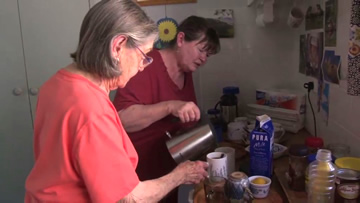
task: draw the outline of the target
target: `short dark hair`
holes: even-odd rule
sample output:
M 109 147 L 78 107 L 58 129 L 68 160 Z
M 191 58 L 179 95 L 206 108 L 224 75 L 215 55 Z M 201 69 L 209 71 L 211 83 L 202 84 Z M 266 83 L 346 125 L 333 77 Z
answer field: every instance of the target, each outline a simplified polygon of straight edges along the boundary
M 221 48 L 219 38 L 217 33 L 215 29 L 210 26 L 205 18 L 196 16 L 190 16 L 181 22 L 178 28 L 178 33 L 182 31 L 185 35 L 185 41 L 189 42 L 197 40 L 200 40 L 200 43 L 205 42 L 206 42 L 205 49 L 209 54 L 215 54 L 219 52 Z M 176 38 L 169 42 L 169 48 L 173 48 L 176 46 L 177 38 L 176 36 Z
M 148 41 L 149 39 L 156 38 L 158 34 L 157 26 L 133 0 L 102 0 L 91 8 L 86 15 L 82 23 L 80 33 L 79 43 L 76 51 L 70 55 L 77 64 L 79 69 L 98 76 L 104 79 L 112 79 L 119 76 L 122 71 L 118 68 L 117 61 L 111 54 L 111 46 L 113 39 L 119 35 L 123 35 L 128 38 L 126 46 L 130 47 L 134 47 L 137 45 L 141 45 Z

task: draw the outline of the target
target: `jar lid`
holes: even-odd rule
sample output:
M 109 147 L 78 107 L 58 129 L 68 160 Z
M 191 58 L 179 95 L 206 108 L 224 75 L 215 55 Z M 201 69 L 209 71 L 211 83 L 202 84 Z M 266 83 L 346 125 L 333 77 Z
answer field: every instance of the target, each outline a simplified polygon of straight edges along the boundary
M 354 170 L 342 168 L 341 168 L 337 170 L 337 177 L 342 179 L 349 180 L 360 180 L 360 172 Z
M 220 110 L 216 109 L 208 109 L 207 114 L 212 115 L 220 114 Z
M 223 94 L 239 94 L 239 88 L 234 86 L 227 86 L 229 87 L 224 87 L 223 90 Z
M 322 148 L 324 144 L 323 139 L 318 137 L 307 137 L 305 141 L 305 143 L 308 147 L 317 148 Z

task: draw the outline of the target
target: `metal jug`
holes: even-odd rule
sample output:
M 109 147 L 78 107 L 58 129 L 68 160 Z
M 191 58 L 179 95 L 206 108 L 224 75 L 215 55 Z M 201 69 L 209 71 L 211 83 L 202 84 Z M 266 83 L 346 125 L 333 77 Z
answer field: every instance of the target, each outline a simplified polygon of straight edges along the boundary
M 167 147 L 171 155 L 177 164 L 187 160 L 195 160 L 202 156 L 203 154 L 211 149 L 214 149 L 216 145 L 216 140 L 213 132 L 209 124 L 201 124 L 203 125 L 198 125 L 182 133 L 177 134 L 173 136 L 168 134 L 171 139 L 166 142 Z
M 230 122 L 234 121 L 235 118 L 238 117 L 238 100 L 236 96 L 236 94 L 239 94 L 239 88 L 237 87 L 230 86 L 228 87 L 224 87 L 223 90 L 223 94 L 221 97 L 219 102 L 215 105 L 215 110 L 220 103 L 220 109 L 222 116 L 226 123 L 230 123 Z

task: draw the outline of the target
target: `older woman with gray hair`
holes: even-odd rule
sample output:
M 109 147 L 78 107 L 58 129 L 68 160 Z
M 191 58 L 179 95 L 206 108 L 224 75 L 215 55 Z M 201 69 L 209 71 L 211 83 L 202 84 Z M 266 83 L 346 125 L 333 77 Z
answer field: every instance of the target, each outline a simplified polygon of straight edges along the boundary
M 138 160 L 137 154 L 119 119 L 117 112 L 108 96 L 110 90 L 124 87 L 131 78 L 152 62 L 152 58 L 145 54 L 152 49 L 153 43 L 158 34 L 156 26 L 133 0 L 103 0 L 90 9 L 84 19 L 81 27 L 79 43 L 76 52 L 71 55 L 75 62 L 60 70 L 41 87 L 38 100 L 34 130 L 34 140 L 35 164 L 26 181 L 26 191 L 25 202 L 155 202 L 159 201 L 169 192 L 181 184 L 188 183 L 199 183 L 206 175 L 207 164 L 201 161 L 193 162 L 188 161 L 181 164 L 168 174 L 157 179 L 140 181 L 135 171 Z

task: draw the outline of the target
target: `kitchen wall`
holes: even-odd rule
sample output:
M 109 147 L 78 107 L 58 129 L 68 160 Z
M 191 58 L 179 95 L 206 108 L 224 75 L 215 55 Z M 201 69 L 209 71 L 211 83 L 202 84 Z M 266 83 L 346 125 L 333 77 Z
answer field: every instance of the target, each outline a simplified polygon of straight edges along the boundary
M 328 50 L 335 50 L 336 54 L 341 56 L 341 65 L 342 69 L 341 72 L 343 80 L 340 81 L 340 85 L 330 84 L 329 103 L 329 116 L 328 125 L 326 125 L 321 114 L 316 112 L 317 124 L 317 132 L 319 136 L 323 137 L 327 143 L 343 143 L 349 145 L 351 148 L 351 155 L 360 156 L 360 149 L 358 145 L 360 142 L 360 128 L 358 118 L 357 118 L 360 113 L 360 96 L 351 96 L 347 95 L 347 85 L 346 81 L 347 67 L 347 55 L 349 46 L 348 42 L 349 38 L 349 26 L 350 20 L 351 0 L 338 0 L 338 17 L 337 21 L 338 25 L 337 30 L 337 44 L 335 48 L 324 47 Z M 310 108 L 308 108 L 306 118 L 306 126 L 313 135 L 314 133 L 314 126 Z M 316 82 L 312 77 L 307 77 L 301 74 L 297 74 L 297 83 L 312 81 Z M 317 82 L 315 86 L 316 91 L 310 94 L 312 102 L 316 110 L 317 94 Z M 301 33 L 305 33 L 304 28 Z
M 251 8 L 246 6 L 247 1 L 229 0 L 198 0 L 196 4 L 178 4 L 166 6 L 167 16 L 175 19 L 179 22 L 190 15 L 203 15 L 220 8 L 230 8 L 234 10 L 235 32 L 235 38 L 221 38 L 222 49 L 220 53 L 209 58 L 208 63 L 194 74 L 199 104 L 203 112 L 214 106 L 222 94 L 222 87 L 232 85 L 239 86 L 240 90 L 239 101 L 242 106 L 242 113 L 244 110 L 244 104 L 255 102 L 255 88 L 266 87 L 276 87 L 303 86 L 300 84 L 294 84 L 293 79 L 297 73 L 292 67 L 296 67 L 296 40 L 300 29 L 294 29 L 287 27 L 286 22 L 288 14 L 293 2 L 286 0 L 276 0 L 275 8 L 275 22 L 263 28 L 255 25 L 256 9 L 254 4 Z M 150 6 L 144 8 L 149 15 L 156 21 L 165 16 L 165 6 Z
M 299 34 L 305 34 L 304 22 L 298 29 L 289 28 L 286 23 L 288 14 L 295 1 L 283 0 L 276 0 L 274 7 L 275 22 L 264 27 L 258 27 L 255 23 L 256 10 L 255 6 L 247 7 L 247 1 L 229 0 L 198 0 L 196 4 L 178 4 L 163 6 L 154 6 L 144 7 L 147 13 L 156 21 L 165 16 L 165 9 L 168 17 L 172 17 L 179 22 L 190 15 L 202 15 L 216 8 L 230 8 L 234 10 L 235 32 L 235 38 L 221 38 L 222 49 L 220 53 L 209 58 L 208 63 L 194 74 L 194 78 L 199 105 L 203 112 L 214 106 L 222 94 L 222 87 L 232 85 L 239 86 L 240 90 L 238 97 L 242 114 L 246 111 L 245 104 L 255 102 L 255 88 L 269 87 L 297 89 L 304 92 L 303 86 L 305 82 L 313 81 L 316 85 L 315 90 L 310 96 L 315 109 L 317 104 L 317 80 L 298 73 L 299 55 Z M 316 113 L 317 121 L 317 131 L 319 136 L 323 137 L 326 143 L 335 142 L 342 142 L 351 146 L 351 154 L 360 156 L 360 148 L 355 145 L 360 142 L 360 129 L 357 125 L 357 115 L 360 111 L 360 98 L 346 95 L 346 80 L 342 80 L 339 85 L 330 84 L 330 112 L 328 126 L 324 122 L 321 114 Z M 348 35 L 350 16 L 351 0 L 339 0 L 338 13 L 337 46 L 333 49 L 342 59 L 342 76 L 346 79 L 347 66 Z M 313 120 L 309 105 L 307 106 L 306 128 L 314 135 Z M 299 0 L 300 6 L 305 10 L 308 4 L 315 1 L 324 5 L 324 0 Z

